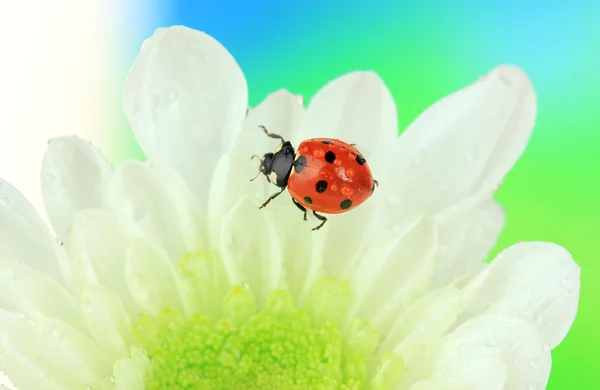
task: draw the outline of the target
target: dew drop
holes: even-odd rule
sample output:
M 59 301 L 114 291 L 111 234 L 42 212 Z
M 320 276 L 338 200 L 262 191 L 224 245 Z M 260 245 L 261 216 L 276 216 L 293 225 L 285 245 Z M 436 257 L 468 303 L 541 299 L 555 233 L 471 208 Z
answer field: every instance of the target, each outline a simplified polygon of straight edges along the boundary
M 529 362 L 530 367 L 535 367 L 538 363 L 539 362 L 535 359 L 531 359 Z
M 332 191 L 336 191 L 338 190 L 338 186 L 336 184 L 332 184 L 330 187 L 331 192 Z
M 500 73 L 500 80 L 506 85 L 510 85 L 512 81 L 512 79 L 505 73 Z
M 335 161 L 334 159 L 334 165 L 339 166 L 343 165 L 342 164 L 342 161 L 340 159 L 336 159 Z
M 345 175 L 349 178 L 351 178 L 355 176 L 355 172 L 354 169 L 350 168 L 347 168 L 345 172 Z
M 545 344 L 544 347 L 544 351 L 548 352 L 551 351 L 552 348 L 551 347 L 549 344 Z
M 389 204 L 393 206 L 401 204 L 400 203 L 400 198 L 394 195 L 390 195 L 387 200 Z
M 302 145 L 299 149 L 300 153 L 304 154 L 308 152 L 308 147 L 306 145 Z
M 468 163 L 472 163 L 475 162 L 478 156 L 478 154 L 477 153 L 473 151 L 468 154 L 467 153 L 466 160 Z
M 317 158 L 322 158 L 325 154 L 324 150 L 320 148 L 316 148 L 318 149 L 313 150 L 313 156 Z
M 356 155 L 353 153 L 349 153 L 348 156 L 349 160 L 351 160 L 351 161 L 356 159 Z
M 423 162 L 423 157 L 421 153 L 417 153 L 414 158 L 413 160 L 413 164 L 416 165 L 421 165 Z
M 354 193 L 354 189 L 350 186 L 346 184 L 344 184 L 341 188 L 341 193 L 346 196 L 348 197 L 350 196 Z

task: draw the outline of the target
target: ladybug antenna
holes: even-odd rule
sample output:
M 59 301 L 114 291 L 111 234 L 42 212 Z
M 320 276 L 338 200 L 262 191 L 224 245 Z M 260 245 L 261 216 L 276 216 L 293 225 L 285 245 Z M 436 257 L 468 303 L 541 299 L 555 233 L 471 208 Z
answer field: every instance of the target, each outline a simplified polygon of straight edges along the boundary
M 260 158 L 260 156 L 259 156 L 255 154 L 251 156 L 251 160 L 255 158 L 259 159 L 261 163 L 262 163 L 264 159 Z
M 262 170 L 259 170 L 255 177 L 250 180 L 251 182 L 255 180 L 262 172 Z

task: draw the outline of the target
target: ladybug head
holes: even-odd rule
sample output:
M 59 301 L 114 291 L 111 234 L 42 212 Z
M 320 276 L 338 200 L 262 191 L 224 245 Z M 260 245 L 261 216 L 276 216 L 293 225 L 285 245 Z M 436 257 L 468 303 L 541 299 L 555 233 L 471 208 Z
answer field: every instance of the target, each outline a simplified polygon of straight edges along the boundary
M 254 155 L 250 158 L 255 158 L 259 159 L 260 163 L 259 164 L 259 170 L 257 174 L 251 181 L 255 180 L 261 173 L 265 175 L 270 182 L 270 180 L 269 176 L 270 176 L 272 172 L 273 156 L 275 155 L 272 153 L 265 153 L 262 159 L 258 155 Z
M 259 171 L 258 173 L 251 181 L 255 180 L 261 173 L 265 175 L 268 181 L 279 187 L 285 187 L 294 162 L 294 149 L 291 144 L 292 143 L 286 141 L 278 147 L 275 153 L 265 153 L 262 159 L 256 155 L 251 156 L 260 160 Z

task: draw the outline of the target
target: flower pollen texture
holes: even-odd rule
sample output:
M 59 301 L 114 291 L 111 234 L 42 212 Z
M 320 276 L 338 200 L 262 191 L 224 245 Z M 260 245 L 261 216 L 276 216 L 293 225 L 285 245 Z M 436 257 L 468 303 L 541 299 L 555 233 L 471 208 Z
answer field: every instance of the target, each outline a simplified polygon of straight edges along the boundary
M 154 316 L 144 314 L 134 326 L 134 333 L 146 352 L 150 366 L 146 380 L 148 389 L 313 389 L 317 390 L 340 389 L 369 389 L 378 390 L 393 389 L 401 375 L 403 364 L 401 358 L 386 354 L 370 383 L 366 383 L 367 373 L 380 338 L 368 325 L 355 318 L 345 333 L 340 325 L 346 313 L 349 290 L 349 283 L 329 278 L 321 278 L 315 282 L 305 308 L 296 308 L 289 292 L 280 288 L 270 293 L 262 310 L 257 311 L 255 300 L 250 290 L 242 286 L 232 286 L 223 303 L 224 318 L 214 321 L 200 314 L 184 317 L 175 309 L 165 308 Z M 190 262 L 202 260 L 203 256 L 187 256 L 182 261 L 190 268 Z

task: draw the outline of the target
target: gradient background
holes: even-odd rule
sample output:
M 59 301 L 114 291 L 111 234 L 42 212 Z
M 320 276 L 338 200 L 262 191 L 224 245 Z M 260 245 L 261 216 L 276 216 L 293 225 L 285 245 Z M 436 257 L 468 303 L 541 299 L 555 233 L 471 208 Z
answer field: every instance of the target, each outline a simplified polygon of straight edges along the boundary
M 508 216 L 498 249 L 520 240 L 554 241 L 568 248 L 582 268 L 581 308 L 569 335 L 553 353 L 554 366 L 548 390 L 600 390 L 600 156 L 600 1 L 558 1 L 363 1 L 325 2 L 241 1 L 127 0 L 93 1 L 59 0 L 48 5 L 43 0 L 27 0 L 15 5 L 0 5 L 0 136 L 0 176 L 20 187 L 36 206 L 41 204 L 38 181 L 39 165 L 48 137 L 76 133 L 94 141 L 114 163 L 130 157 L 142 158 L 121 109 L 120 92 L 123 80 L 142 43 L 159 26 L 183 24 L 205 31 L 219 40 L 236 58 L 248 78 L 251 105 L 256 105 L 270 92 L 282 87 L 309 97 L 324 83 L 342 73 L 357 69 L 374 69 L 389 85 L 399 107 L 400 132 L 425 108 L 439 98 L 471 82 L 498 64 L 511 63 L 525 68 L 538 92 L 539 113 L 536 128 L 528 149 L 497 195 Z

